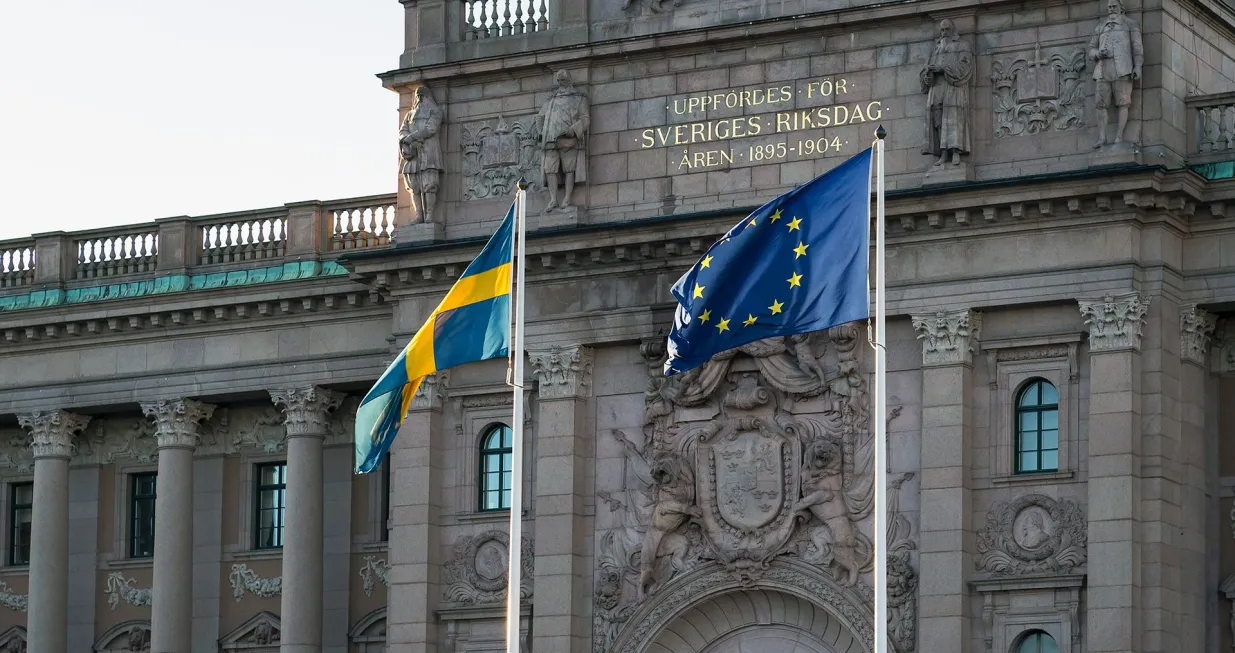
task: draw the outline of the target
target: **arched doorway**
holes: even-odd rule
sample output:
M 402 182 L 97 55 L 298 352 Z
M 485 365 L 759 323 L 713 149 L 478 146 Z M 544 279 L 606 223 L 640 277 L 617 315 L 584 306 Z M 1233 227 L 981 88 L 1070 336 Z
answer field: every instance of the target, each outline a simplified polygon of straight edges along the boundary
M 825 609 L 803 598 L 781 591 L 765 589 L 742 589 L 711 597 L 692 606 L 662 629 L 647 649 L 647 653 L 855 653 L 863 648 L 845 625 Z

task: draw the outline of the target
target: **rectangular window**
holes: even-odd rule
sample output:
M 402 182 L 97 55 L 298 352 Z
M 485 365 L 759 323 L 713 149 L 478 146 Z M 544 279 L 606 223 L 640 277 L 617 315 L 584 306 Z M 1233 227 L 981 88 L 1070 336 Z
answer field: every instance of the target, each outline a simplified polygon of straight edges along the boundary
M 256 533 L 255 549 L 282 548 L 284 540 L 284 528 L 286 500 L 286 463 L 269 463 L 256 466 L 257 483 L 256 502 Z
M 154 548 L 155 517 L 157 473 L 151 472 L 131 475 L 130 532 L 130 549 L 129 554 L 131 558 L 147 558 L 153 556 Z
M 390 499 L 392 488 L 391 483 L 392 473 L 391 469 L 392 465 L 392 459 L 390 454 L 386 454 L 383 470 L 381 516 L 382 514 L 381 541 L 389 541 L 389 525 L 391 505 Z
M 11 485 L 10 518 L 11 531 L 10 536 L 10 549 L 9 564 L 14 566 L 21 565 L 28 565 L 30 561 L 32 513 L 33 503 L 33 483 L 16 483 Z

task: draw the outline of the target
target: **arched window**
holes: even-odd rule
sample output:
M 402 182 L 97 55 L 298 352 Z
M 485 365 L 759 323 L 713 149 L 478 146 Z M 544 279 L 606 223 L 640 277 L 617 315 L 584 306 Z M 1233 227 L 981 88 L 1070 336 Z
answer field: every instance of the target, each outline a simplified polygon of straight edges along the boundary
M 1049 634 L 1040 630 L 1034 630 L 1025 635 L 1021 640 L 1019 646 L 1015 649 L 1016 653 L 1058 653 L 1058 647 L 1054 638 Z
M 513 470 L 512 461 L 512 429 L 504 424 L 494 424 L 487 428 L 480 439 L 480 478 L 479 509 L 483 511 L 509 509 L 511 502 L 510 496 Z
M 1058 424 L 1059 410 L 1057 389 L 1049 382 L 1040 378 L 1029 381 L 1017 396 L 1015 415 L 1016 447 L 1016 473 L 1058 471 Z

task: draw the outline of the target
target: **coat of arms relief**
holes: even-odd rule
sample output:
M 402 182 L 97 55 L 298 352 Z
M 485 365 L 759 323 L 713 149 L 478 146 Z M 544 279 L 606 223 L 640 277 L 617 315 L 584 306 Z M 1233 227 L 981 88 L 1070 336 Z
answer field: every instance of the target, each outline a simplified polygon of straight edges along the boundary
M 673 378 L 663 377 L 664 342 L 647 340 L 642 349 L 649 375 L 641 433 L 611 432 L 625 450 L 625 487 L 619 492 L 600 492 L 620 525 L 601 534 L 596 581 L 594 651 L 610 651 L 625 630 L 643 627 L 631 617 L 657 599 L 675 577 L 706 567 L 725 571 L 719 576 L 752 587 L 774 574 L 793 573 L 772 566 L 779 559 L 793 559 L 819 571 L 839 594 L 848 593 L 871 605 L 873 477 L 873 449 L 868 382 L 860 369 L 861 340 L 857 326 L 845 325 L 826 332 L 755 342 L 717 356 L 700 368 Z M 889 479 L 889 618 L 892 643 L 900 653 L 915 650 L 917 574 L 912 565 L 909 520 L 899 512 L 899 489 L 909 474 Z

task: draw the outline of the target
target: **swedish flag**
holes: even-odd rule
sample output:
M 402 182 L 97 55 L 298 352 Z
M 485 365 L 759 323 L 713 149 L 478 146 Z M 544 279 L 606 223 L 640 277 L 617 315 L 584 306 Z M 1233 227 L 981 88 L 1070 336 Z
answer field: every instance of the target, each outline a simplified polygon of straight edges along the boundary
M 769 202 L 746 217 L 707 250 L 704 255 L 671 289 L 679 304 L 667 344 L 666 376 L 684 372 L 704 364 L 713 355 L 760 339 L 811 332 L 869 317 L 868 264 L 870 229 L 870 188 L 872 151 L 868 148 L 821 176 Z
M 357 473 L 369 473 L 377 467 L 388 450 L 408 412 L 412 399 L 425 376 L 461 364 L 508 356 L 510 344 L 510 301 L 512 270 L 512 243 L 516 204 L 512 206 L 504 220 L 479 255 L 469 266 L 408 344 L 363 399 L 358 409 L 354 435 Z

